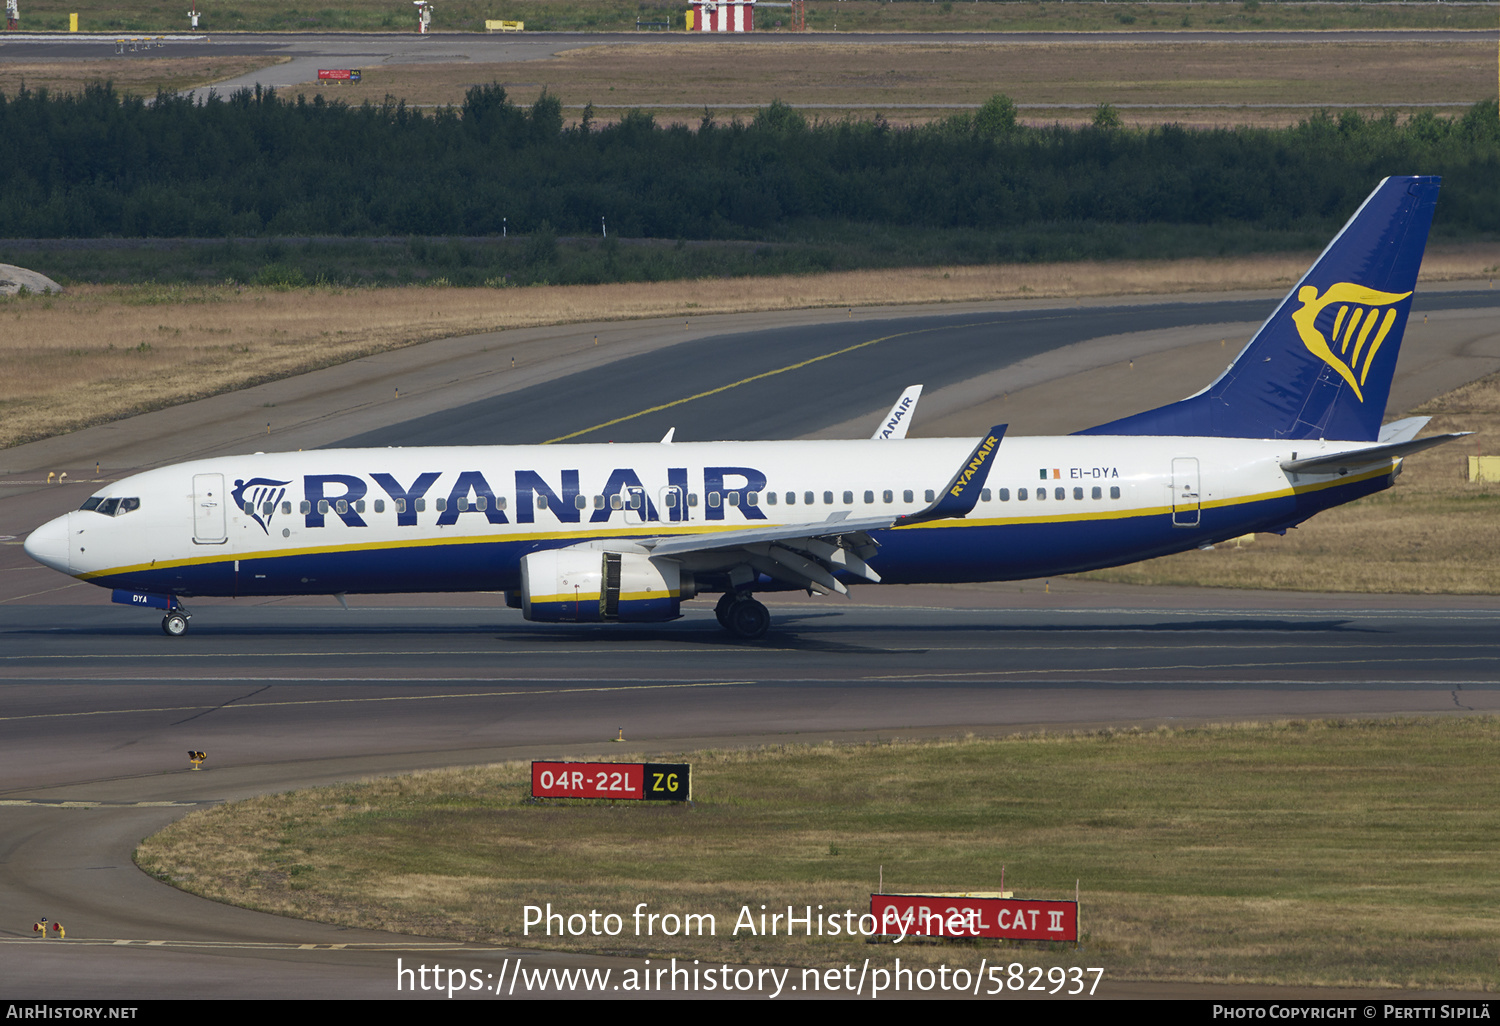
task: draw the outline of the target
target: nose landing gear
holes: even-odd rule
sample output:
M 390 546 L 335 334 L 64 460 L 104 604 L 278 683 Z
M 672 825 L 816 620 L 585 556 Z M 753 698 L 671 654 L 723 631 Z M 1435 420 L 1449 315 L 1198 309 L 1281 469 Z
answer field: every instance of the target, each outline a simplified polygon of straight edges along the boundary
M 177 609 L 164 616 L 161 622 L 162 629 L 165 634 L 172 637 L 179 637 L 186 633 L 191 615 L 184 610 Z

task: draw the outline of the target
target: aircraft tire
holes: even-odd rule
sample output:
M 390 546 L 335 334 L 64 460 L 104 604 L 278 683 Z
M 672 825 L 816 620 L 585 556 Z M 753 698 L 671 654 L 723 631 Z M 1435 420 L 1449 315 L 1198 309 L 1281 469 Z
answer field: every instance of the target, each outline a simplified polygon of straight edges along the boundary
M 178 637 L 184 635 L 188 628 L 188 621 L 186 616 L 173 612 L 163 617 L 161 625 L 163 631 L 167 636 Z
M 733 591 L 728 591 L 718 601 L 715 608 L 715 616 L 721 626 L 726 630 L 731 630 L 729 611 L 738 597 L 737 593 Z
M 770 616 L 767 607 L 755 600 L 747 597 L 731 605 L 726 618 L 728 622 L 725 627 L 737 637 L 746 640 L 754 640 L 764 637 L 770 627 Z

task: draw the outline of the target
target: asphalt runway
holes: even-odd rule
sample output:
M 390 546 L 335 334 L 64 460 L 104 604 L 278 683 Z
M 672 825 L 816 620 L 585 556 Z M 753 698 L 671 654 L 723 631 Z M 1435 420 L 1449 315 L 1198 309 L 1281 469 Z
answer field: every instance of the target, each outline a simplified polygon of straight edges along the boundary
M 1075 582 L 856 590 L 853 602 L 772 596 L 773 630 L 762 645 L 733 644 L 716 628 L 707 604 L 674 624 L 578 628 L 526 624 L 495 595 L 357 601 L 347 612 L 331 601 L 196 602 L 193 630 L 183 639 L 164 639 L 152 618 L 28 563 L 15 540 L 0 546 L 0 995 L 13 998 L 409 996 L 395 992 L 396 958 L 493 971 L 499 960 L 525 956 L 530 966 L 620 965 L 619 961 L 435 945 L 433 941 L 305 923 L 200 901 L 150 880 L 129 862 L 139 839 L 193 808 L 262 792 L 446 764 L 614 753 L 617 732 L 650 754 L 707 746 L 1348 715 L 1500 712 L 1497 599 L 1156 591 Z M 672 407 L 679 437 L 832 432 L 861 419 L 874 420 L 904 385 L 923 379 L 946 420 L 1006 399 L 998 392 L 1021 382 L 1067 388 L 1070 381 L 1117 393 L 1124 360 L 1154 358 L 1194 369 L 1132 381 L 1127 400 L 1142 408 L 1197 389 L 1200 366 L 1220 365 L 1232 326 L 1244 334 L 1269 312 L 1275 300 L 979 304 L 961 310 L 776 315 L 774 327 L 726 318 L 681 340 L 637 326 L 639 339 L 607 355 L 550 338 L 560 354 L 524 380 L 453 372 L 507 350 L 505 338 L 418 348 L 264 388 L 310 408 L 287 432 L 315 445 L 392 429 L 452 442 L 529 432 L 542 439 L 717 388 L 713 398 Z M 34 476 L 46 458 L 78 456 L 102 438 L 127 451 L 135 435 L 152 463 L 180 458 L 181 451 L 244 451 L 240 406 L 260 398 L 227 396 L 8 453 L 10 475 L 0 476 L 0 529 L 17 536 L 96 487 L 91 483 L 49 488 Z M 1500 368 L 1499 298 L 1486 287 L 1418 294 L 1432 324 L 1412 324 L 1401 367 L 1428 385 Z M 386 374 L 423 365 L 435 376 L 414 407 L 358 399 L 364 388 L 386 392 Z M 1104 984 L 1099 996 L 1291 996 L 1287 991 Z M 68 926 L 62 943 L 33 940 L 30 925 L 44 915 Z M 617 425 L 648 438 L 664 427 L 648 416 Z M 186 416 L 207 426 L 197 438 L 160 426 Z M 209 752 L 207 769 L 191 772 L 185 754 L 195 748 Z M 1073 418 L 1101 407 L 1080 386 Z

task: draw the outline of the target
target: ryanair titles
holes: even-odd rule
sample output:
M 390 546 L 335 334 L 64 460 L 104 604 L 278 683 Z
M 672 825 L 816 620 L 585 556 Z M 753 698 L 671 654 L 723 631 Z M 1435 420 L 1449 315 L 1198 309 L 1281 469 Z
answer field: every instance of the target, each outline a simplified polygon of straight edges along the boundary
M 766 475 L 755 468 L 725 466 L 702 468 L 702 509 L 694 510 L 700 494 L 689 489 L 688 468 L 666 468 L 666 483 L 648 487 L 633 468 L 615 468 L 597 490 L 582 489 L 578 469 L 563 469 L 547 474 L 534 470 L 496 471 L 464 470 L 453 475 L 443 488 L 444 472 L 426 471 L 404 478 L 382 471 L 366 475 L 335 473 L 303 475 L 300 511 L 306 529 L 324 528 L 332 518 L 351 528 L 367 527 L 366 515 L 384 512 L 388 503 L 400 527 L 416 527 L 420 515 L 435 513 L 437 526 L 454 526 L 462 516 L 483 516 L 489 524 L 534 524 L 540 516 L 564 524 L 607 523 L 617 517 L 626 522 L 680 521 L 685 519 L 724 520 L 728 509 L 747 520 L 766 520 L 766 514 L 758 506 L 758 495 L 765 489 Z M 246 500 L 239 505 L 264 527 L 274 509 L 274 502 L 258 503 Z M 513 491 L 495 485 L 501 481 L 514 485 Z
M 992 455 L 1000 441 L 993 435 L 989 435 L 975 451 L 969 462 L 955 479 L 949 490 L 950 494 L 955 497 L 960 497 L 966 486 L 985 465 Z

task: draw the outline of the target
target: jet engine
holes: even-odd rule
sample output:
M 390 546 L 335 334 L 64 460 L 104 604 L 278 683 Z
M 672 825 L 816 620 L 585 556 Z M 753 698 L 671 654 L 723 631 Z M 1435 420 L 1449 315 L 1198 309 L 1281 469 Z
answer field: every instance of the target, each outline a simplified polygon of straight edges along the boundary
M 622 553 L 573 548 L 566 548 L 530 553 L 521 560 L 521 606 L 525 619 L 540 622 L 656 622 L 680 618 L 680 601 L 697 593 L 692 574 L 681 570 L 678 561 L 635 553 Z

